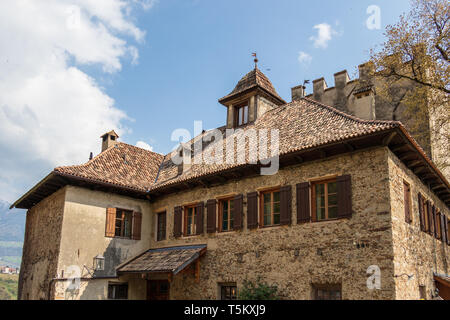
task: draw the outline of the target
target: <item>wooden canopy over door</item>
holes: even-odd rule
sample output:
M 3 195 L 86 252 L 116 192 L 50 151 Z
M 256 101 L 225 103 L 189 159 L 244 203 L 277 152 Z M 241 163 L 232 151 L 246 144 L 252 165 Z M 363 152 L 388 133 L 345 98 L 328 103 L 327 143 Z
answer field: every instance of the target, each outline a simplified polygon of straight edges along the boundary
M 439 296 L 444 300 L 450 300 L 450 277 L 446 276 L 435 275 L 434 278 L 436 287 L 439 291 Z

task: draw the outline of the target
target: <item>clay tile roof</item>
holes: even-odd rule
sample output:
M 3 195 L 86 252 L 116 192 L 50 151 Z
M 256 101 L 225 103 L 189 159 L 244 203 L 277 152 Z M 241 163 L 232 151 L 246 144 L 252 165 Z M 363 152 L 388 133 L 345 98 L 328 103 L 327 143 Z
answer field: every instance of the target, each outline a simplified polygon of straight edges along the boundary
M 346 114 L 332 107 L 324 105 L 312 100 L 304 98 L 304 99 L 290 103 L 268 111 L 254 122 L 243 128 L 244 131 L 252 129 L 279 129 L 279 154 L 282 155 L 352 138 L 366 135 L 400 126 L 399 122 L 393 121 L 363 120 Z M 166 186 L 222 171 L 240 166 L 239 164 L 192 164 L 188 170 L 179 175 L 176 164 L 175 166 L 167 155 L 161 167 L 161 171 L 157 182 L 149 190 L 154 190 Z M 211 154 L 214 144 L 210 144 L 203 150 L 203 154 Z M 226 139 L 233 138 L 224 136 L 223 145 L 225 155 Z
M 228 99 L 232 98 L 247 90 L 258 87 L 263 89 L 282 103 L 286 102 L 279 96 L 271 82 L 264 73 L 262 73 L 257 67 L 249 72 L 239 81 L 234 89 L 231 93 L 224 97 L 218 101 L 224 101 Z
M 155 272 L 153 273 L 167 272 L 176 274 L 200 257 L 206 250 L 206 245 L 192 245 L 190 246 L 169 247 L 167 248 L 151 249 L 125 263 L 124 263 L 117 268 L 117 273 L 137 272 L 148 273 Z
M 89 180 L 108 183 L 145 192 L 155 180 L 161 163 L 163 159 L 163 155 L 146 150 L 124 143 L 118 142 L 115 146 L 108 149 L 98 155 L 88 162 L 81 165 L 58 167 L 54 169 L 55 172 L 66 175 L 89 179 Z

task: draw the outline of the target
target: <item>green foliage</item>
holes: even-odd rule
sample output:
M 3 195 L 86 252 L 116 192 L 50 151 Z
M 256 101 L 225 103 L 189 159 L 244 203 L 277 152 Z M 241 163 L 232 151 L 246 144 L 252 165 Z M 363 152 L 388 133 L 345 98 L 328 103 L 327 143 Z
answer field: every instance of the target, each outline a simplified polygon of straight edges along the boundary
M 243 287 L 239 292 L 239 300 L 278 300 L 279 298 L 278 291 L 278 287 L 275 285 L 269 285 L 265 282 L 262 282 L 259 277 L 254 283 L 248 280 L 244 280 Z
M 18 282 L 18 275 L 17 275 L 0 274 L 0 300 L 16 300 L 17 298 Z

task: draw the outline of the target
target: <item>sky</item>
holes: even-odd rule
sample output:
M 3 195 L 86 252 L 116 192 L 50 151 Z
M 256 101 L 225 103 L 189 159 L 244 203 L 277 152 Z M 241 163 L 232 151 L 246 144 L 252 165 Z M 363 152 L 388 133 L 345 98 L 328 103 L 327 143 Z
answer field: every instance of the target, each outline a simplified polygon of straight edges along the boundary
M 279 94 L 287 101 L 291 101 L 290 88 L 324 76 L 329 87 L 334 86 L 333 74 L 346 69 L 352 79 L 356 77 L 358 65 L 368 60 L 369 50 L 384 42 L 383 33 L 386 25 L 396 23 L 400 15 L 409 10 L 409 0 L 382 1 L 348 0 L 343 1 L 323 0 L 312 1 L 286 0 L 94 0 L 1 0 L 0 5 L 0 178 L 0 201 L 13 202 L 49 173 L 55 166 L 81 164 L 87 161 L 90 153 L 99 154 L 101 145 L 100 135 L 113 129 L 119 134 L 121 141 L 161 153 L 169 153 L 176 144 L 170 137 L 174 129 L 185 128 L 193 132 L 194 121 L 201 120 L 205 130 L 225 125 L 226 109 L 216 101 L 232 90 L 240 78 L 254 67 L 252 53 L 257 52 L 260 70 L 269 77 Z M 313 90 L 308 84 L 307 94 Z

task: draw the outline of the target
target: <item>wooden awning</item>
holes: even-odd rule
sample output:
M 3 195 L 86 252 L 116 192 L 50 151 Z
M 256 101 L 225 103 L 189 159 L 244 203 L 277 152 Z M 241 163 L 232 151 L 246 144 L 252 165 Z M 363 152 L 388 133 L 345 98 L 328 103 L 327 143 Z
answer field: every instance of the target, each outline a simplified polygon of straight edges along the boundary
M 436 287 L 439 291 L 439 296 L 444 300 L 450 300 L 450 276 L 448 275 L 441 275 L 435 274 L 434 277 Z
M 199 245 L 181 246 L 151 249 L 120 265 L 117 269 L 117 274 L 132 273 L 168 273 L 174 275 L 183 270 L 191 264 L 197 261 L 206 251 L 207 246 L 203 244 Z

